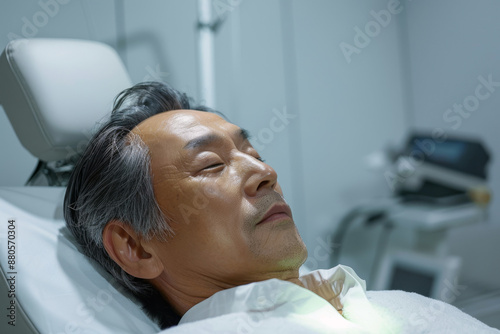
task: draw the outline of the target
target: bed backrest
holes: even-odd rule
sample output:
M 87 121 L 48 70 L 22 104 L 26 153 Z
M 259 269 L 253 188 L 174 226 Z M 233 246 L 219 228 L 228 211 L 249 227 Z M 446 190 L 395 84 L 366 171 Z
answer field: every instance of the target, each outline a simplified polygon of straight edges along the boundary
M 111 47 L 99 42 L 68 39 L 21 39 L 11 41 L 6 47 L 0 58 L 0 101 L 22 145 L 36 157 L 44 161 L 53 161 L 67 159 L 88 142 L 89 136 L 96 123 L 111 110 L 113 99 L 120 91 L 131 86 L 131 81 L 125 68 L 117 54 Z

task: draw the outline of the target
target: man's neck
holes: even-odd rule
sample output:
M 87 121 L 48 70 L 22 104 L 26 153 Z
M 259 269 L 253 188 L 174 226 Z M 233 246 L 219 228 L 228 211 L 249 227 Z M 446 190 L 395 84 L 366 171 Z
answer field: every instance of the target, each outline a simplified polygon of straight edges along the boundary
M 198 277 L 192 273 L 188 275 L 182 275 L 174 277 L 170 277 L 164 273 L 151 282 L 161 293 L 178 313 L 182 316 L 192 307 L 220 291 L 247 284 L 274 278 L 286 280 L 304 287 L 299 278 L 298 270 L 289 270 L 287 271 L 272 272 L 244 277 L 238 277 L 224 280 L 198 275 Z

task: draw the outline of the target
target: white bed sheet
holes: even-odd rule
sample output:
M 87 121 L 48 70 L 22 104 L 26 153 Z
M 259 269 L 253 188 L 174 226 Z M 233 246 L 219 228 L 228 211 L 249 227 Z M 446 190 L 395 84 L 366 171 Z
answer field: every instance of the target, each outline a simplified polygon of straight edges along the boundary
M 119 286 L 108 283 L 105 278 L 110 276 L 77 250 L 61 216 L 61 207 L 64 188 L 33 188 L 33 195 L 23 189 L 21 193 L 15 189 L 3 189 L 0 193 L 0 214 L 1 230 L 0 263 L 4 273 L 9 272 L 7 260 L 7 223 L 9 219 L 16 219 L 16 246 L 15 285 L 17 304 L 17 315 L 21 317 L 21 308 L 28 316 L 35 330 L 42 333 L 156 333 L 161 329 L 151 321 L 137 305 L 123 294 Z M 41 202 L 44 211 L 41 216 L 28 212 L 16 205 L 33 206 Z M 2 310 L 10 301 L 6 292 L 2 291 Z M 6 318 L 2 316 L 3 327 Z M 58 198 L 57 204 L 51 199 Z M 17 205 L 11 204 L 15 200 Z

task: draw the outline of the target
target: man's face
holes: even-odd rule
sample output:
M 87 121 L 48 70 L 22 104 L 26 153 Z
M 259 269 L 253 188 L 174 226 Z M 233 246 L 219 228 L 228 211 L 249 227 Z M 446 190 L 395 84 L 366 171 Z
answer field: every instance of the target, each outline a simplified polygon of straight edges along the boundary
M 186 275 L 202 275 L 209 280 L 231 284 L 239 284 L 283 275 L 296 270 L 306 260 L 307 252 L 294 224 L 290 210 L 283 198 L 281 189 L 277 181 L 277 174 L 270 166 L 261 161 L 259 155 L 246 138 L 246 132 L 212 113 L 188 110 L 177 110 L 155 115 L 137 126 L 133 132 L 139 135 L 150 150 L 155 197 L 176 235 L 165 241 L 154 240 L 154 247 L 167 271 L 175 270 Z

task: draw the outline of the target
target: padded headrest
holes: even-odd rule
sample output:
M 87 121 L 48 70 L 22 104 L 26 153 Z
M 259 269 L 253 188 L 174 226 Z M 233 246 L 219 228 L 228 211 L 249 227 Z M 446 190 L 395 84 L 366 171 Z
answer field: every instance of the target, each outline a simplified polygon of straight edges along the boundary
M 113 99 L 122 90 L 131 86 L 131 80 L 117 53 L 110 47 L 99 42 L 65 39 L 24 39 L 11 41 L 0 57 L 0 100 L 15 131 L 23 146 L 35 156 L 44 161 L 54 161 L 68 158 L 83 148 L 90 138 L 90 133 L 104 116 L 111 111 Z

